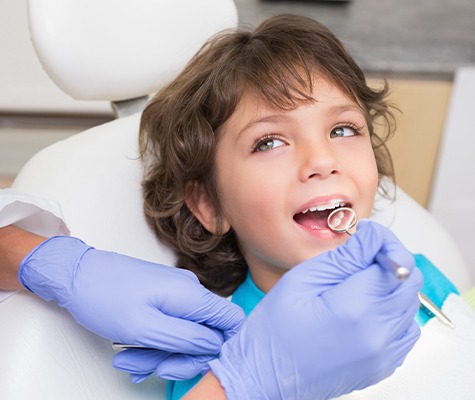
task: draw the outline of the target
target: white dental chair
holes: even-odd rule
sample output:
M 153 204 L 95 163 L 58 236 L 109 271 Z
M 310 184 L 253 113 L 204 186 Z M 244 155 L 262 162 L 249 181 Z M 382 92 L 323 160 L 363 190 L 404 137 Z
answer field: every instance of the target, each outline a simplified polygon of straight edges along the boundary
M 31 0 L 28 5 L 29 21 L 32 40 L 43 67 L 55 83 L 66 93 L 79 100 L 110 100 L 118 119 L 51 146 L 32 158 L 16 178 L 13 187 L 27 193 L 59 202 L 71 233 L 98 248 L 115 251 L 171 265 L 174 261 L 173 255 L 155 239 L 142 214 L 140 179 L 142 170 L 138 156 L 137 136 L 140 115 L 148 96 L 179 72 L 207 38 L 220 31 L 237 25 L 237 11 L 232 0 L 120 0 Z M 113 351 L 109 342 L 88 332 L 54 304 L 46 303 L 30 294 L 17 292 L 0 303 L 0 399 L 21 400 L 29 398 L 43 400 L 69 399 L 106 400 L 165 399 L 165 384 L 154 377 L 139 385 L 132 384 L 127 374 L 114 370 L 111 366 Z
M 40 59 L 49 75 L 65 92 L 78 99 L 112 100 L 119 118 L 46 148 L 31 159 L 17 177 L 12 187 L 33 195 L 58 201 L 72 235 L 77 236 L 97 248 L 114 251 L 166 264 L 174 264 L 174 255 L 156 240 L 142 213 L 141 182 L 142 167 L 138 159 L 137 144 L 140 111 L 148 94 L 152 93 L 175 74 L 210 35 L 237 23 L 237 14 L 232 0 L 140 0 L 82 0 L 30 0 L 29 14 L 32 37 Z M 54 304 L 46 303 L 30 294 L 18 292 L 0 303 L 0 399 L 116 399 L 159 399 L 165 397 L 163 382 L 153 377 L 138 385 L 131 384 L 128 375 L 114 370 L 111 366 L 113 352 L 109 342 L 95 336 L 76 324 L 70 316 Z M 379 198 L 375 218 L 392 228 L 411 251 L 425 253 L 462 291 L 472 286 L 469 274 L 454 242 L 427 212 L 398 188 L 397 200 L 394 204 Z

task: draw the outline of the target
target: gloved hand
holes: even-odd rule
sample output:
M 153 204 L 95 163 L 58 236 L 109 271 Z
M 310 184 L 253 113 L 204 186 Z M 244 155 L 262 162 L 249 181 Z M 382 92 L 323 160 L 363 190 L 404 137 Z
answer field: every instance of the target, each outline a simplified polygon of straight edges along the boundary
M 96 250 L 78 239 L 71 237 L 53 237 L 36 247 L 22 262 L 19 269 L 19 279 L 23 286 L 48 301 L 56 300 L 60 306 L 66 308 L 80 324 L 95 333 L 113 341 L 150 348 L 161 349 L 156 351 L 149 350 L 134 358 L 134 371 L 139 370 L 144 377 L 155 371 L 157 365 L 150 366 L 150 353 L 161 358 L 165 366 L 172 364 L 180 374 L 189 377 L 195 376 L 212 356 L 218 353 L 224 340 L 233 335 L 244 320 L 244 314 L 239 307 L 205 289 L 191 271 L 161 265 L 110 252 Z
M 355 234 L 344 244 L 338 248 L 306 261 L 286 273 L 253 311 L 238 333 L 223 345 L 219 359 L 212 360 L 209 365 L 225 390 L 228 399 L 330 399 L 373 384 L 391 375 L 402 362 L 419 337 L 421 331 L 413 319 L 419 307 L 418 292 L 422 284 L 422 275 L 414 266 L 414 258 L 387 228 L 368 221 L 361 221 Z M 375 256 L 380 251 L 411 271 L 409 278 L 402 283 L 390 272 L 375 263 Z

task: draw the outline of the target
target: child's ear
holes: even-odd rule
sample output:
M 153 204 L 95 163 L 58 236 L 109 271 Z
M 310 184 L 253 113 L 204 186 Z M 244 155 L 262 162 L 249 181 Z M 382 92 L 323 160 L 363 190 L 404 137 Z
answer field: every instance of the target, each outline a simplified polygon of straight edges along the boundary
M 219 219 L 215 208 L 211 199 L 202 184 L 195 182 L 189 182 L 186 189 L 187 191 L 187 196 L 185 202 L 191 213 L 195 216 L 205 229 L 212 233 L 224 233 L 230 230 L 230 224 L 224 219 Z M 219 226 L 219 221 L 221 221 L 221 227 Z

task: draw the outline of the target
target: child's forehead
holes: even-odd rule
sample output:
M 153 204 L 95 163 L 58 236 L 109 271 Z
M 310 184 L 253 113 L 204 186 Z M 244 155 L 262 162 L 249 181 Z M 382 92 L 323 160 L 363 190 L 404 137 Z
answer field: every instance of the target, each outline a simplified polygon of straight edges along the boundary
M 331 91 L 334 95 L 343 97 L 361 109 L 362 108 L 360 102 L 355 100 L 344 88 L 337 84 L 331 79 L 321 73 L 313 73 L 309 78 L 302 76 L 302 80 L 305 79 L 305 84 L 301 84 L 298 88 L 299 92 L 296 92 L 295 85 L 283 86 L 279 89 L 274 87 L 269 88 L 264 85 L 260 86 L 245 84 L 240 94 L 239 100 L 232 115 L 245 111 L 249 112 L 262 110 L 283 111 L 288 111 L 296 108 L 303 104 L 316 101 L 319 102 L 319 94 L 323 87 L 327 93 Z

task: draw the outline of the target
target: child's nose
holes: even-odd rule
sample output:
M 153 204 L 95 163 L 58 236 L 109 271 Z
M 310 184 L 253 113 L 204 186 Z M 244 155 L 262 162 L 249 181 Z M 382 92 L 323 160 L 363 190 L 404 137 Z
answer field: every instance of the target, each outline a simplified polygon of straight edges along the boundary
M 301 165 L 300 170 L 300 180 L 305 181 L 309 179 L 325 179 L 333 175 L 336 175 L 340 173 L 340 165 L 337 156 L 330 143 L 326 142 L 322 142 L 313 145 L 309 145 L 302 149 L 300 161 Z

